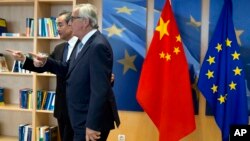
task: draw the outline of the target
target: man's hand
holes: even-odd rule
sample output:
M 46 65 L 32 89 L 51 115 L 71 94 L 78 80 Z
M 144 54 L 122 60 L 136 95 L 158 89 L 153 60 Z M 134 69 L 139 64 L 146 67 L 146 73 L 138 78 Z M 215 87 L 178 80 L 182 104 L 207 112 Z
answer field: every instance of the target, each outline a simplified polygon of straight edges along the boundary
M 26 56 L 20 51 L 8 49 L 6 51 L 11 53 L 15 60 L 19 61 L 24 62 L 26 58 Z
M 92 130 L 93 129 L 87 128 L 86 129 L 86 141 L 95 141 L 99 139 L 100 139 L 101 132 Z
M 35 67 L 43 67 L 45 64 L 47 60 L 47 55 L 39 53 L 40 54 L 34 54 L 36 53 L 29 52 L 29 53 L 33 58 L 33 62 Z

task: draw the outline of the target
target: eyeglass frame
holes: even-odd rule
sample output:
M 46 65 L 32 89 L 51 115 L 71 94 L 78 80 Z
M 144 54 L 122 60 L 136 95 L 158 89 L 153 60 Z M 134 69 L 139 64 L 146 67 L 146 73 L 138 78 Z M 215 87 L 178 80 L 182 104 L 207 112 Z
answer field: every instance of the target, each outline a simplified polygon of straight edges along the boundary
M 69 21 L 73 22 L 75 19 L 83 19 L 83 17 L 75 16 L 77 17 L 73 16 L 70 16 Z

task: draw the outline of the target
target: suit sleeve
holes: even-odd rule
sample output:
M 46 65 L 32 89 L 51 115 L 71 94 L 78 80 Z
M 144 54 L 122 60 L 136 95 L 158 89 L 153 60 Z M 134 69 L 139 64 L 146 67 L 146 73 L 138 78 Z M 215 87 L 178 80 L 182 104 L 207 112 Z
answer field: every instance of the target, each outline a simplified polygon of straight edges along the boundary
M 24 63 L 22 67 L 23 67 L 23 69 L 29 70 L 34 72 L 41 73 L 48 71 L 43 67 L 35 67 L 33 63 L 33 59 L 32 59 L 28 57 L 27 57 L 25 62 Z M 59 46 L 57 46 L 54 50 L 49 56 L 51 58 L 56 59 L 56 54 L 59 53 L 60 53 Z
M 27 57 L 25 62 L 24 63 L 22 67 L 23 69 L 28 70 L 35 72 L 42 73 L 46 71 L 41 67 L 35 67 L 33 63 L 33 59 L 32 59 L 28 57 Z

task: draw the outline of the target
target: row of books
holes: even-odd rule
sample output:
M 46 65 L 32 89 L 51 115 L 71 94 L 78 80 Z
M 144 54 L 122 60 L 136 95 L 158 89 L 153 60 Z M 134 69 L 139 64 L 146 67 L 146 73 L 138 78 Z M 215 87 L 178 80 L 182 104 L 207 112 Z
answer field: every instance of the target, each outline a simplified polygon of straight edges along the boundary
M 29 124 L 20 124 L 18 129 L 18 133 L 19 137 L 18 135 L 19 141 L 32 141 L 32 126 Z
M 26 36 L 29 37 L 31 36 L 32 38 L 34 35 L 34 19 L 32 18 L 26 18 Z
M 40 110 L 48 110 L 52 111 L 54 110 L 54 106 L 56 93 L 55 91 L 48 91 L 42 90 L 38 90 L 37 93 L 37 109 Z
M 56 126 L 49 126 L 45 125 L 45 126 L 36 127 L 36 141 L 57 141 L 58 135 L 58 127 Z M 32 125 L 30 124 L 20 124 L 19 127 L 18 132 L 19 130 L 19 141 L 32 141 Z
M 53 111 L 54 109 L 55 98 L 56 94 L 55 91 L 51 91 L 39 90 L 37 92 L 37 110 L 48 110 Z M 25 109 L 32 109 L 32 98 L 33 90 L 29 88 L 19 89 L 19 100 L 20 102 L 19 107 Z
M 38 36 L 43 37 L 58 37 L 58 32 L 57 28 L 56 19 L 55 17 L 52 17 L 48 18 L 39 18 L 38 21 Z M 7 22 L 2 19 L 0 19 L 0 34 L 1 36 L 10 37 L 22 37 L 20 36 L 33 37 L 34 35 L 34 19 L 32 18 L 26 18 L 26 22 L 25 33 L 12 32 L 8 32 L 7 29 L 7 24 L 5 24 L 2 23 Z
M 56 37 L 58 36 L 58 32 L 57 28 L 56 19 L 55 17 L 51 17 L 49 18 L 39 18 L 38 21 L 39 28 L 38 33 L 39 36 L 44 37 Z
M 32 107 L 32 96 L 33 90 L 29 88 L 23 88 L 25 89 L 20 89 L 19 92 L 19 107 L 25 109 L 32 109 L 33 105 Z
M 21 73 L 31 73 L 31 71 L 23 69 L 22 66 L 22 65 L 21 61 L 19 61 L 15 60 L 12 67 L 12 72 Z

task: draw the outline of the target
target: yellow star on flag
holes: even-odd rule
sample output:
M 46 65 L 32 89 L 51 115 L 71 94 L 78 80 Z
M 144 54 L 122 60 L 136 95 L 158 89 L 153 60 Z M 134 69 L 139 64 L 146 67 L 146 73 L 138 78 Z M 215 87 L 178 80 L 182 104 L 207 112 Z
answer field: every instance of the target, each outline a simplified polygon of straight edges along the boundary
M 236 86 L 237 84 L 232 81 L 229 85 L 231 91 L 232 90 L 236 90 Z
M 176 37 L 176 42 L 181 42 L 181 36 L 179 35 L 177 36 Z
M 159 54 L 160 56 L 160 58 L 165 58 L 165 53 L 163 51 Z
M 170 61 L 171 59 L 171 55 L 167 53 L 165 57 L 167 61 Z
M 231 41 L 227 38 L 225 42 L 226 42 L 226 46 L 229 47 L 231 47 L 231 42 L 233 41 Z
M 108 37 L 110 37 L 114 35 L 120 36 L 121 38 L 121 33 L 122 33 L 124 29 L 122 29 L 118 28 L 114 23 L 111 27 L 104 29 L 105 30 L 108 32 Z
M 162 18 L 160 18 L 159 25 L 155 28 L 157 29 L 155 30 L 160 32 L 160 41 L 165 34 L 168 36 L 169 36 L 168 30 L 167 30 L 169 22 L 171 21 L 169 20 L 168 19 L 166 23 L 165 24 Z
M 241 73 L 242 69 L 239 69 L 238 65 L 233 71 L 235 72 L 235 75 L 241 75 Z
M 216 100 L 220 101 L 220 104 L 225 103 L 227 94 L 224 96 L 220 95 L 220 97 Z
M 214 84 L 213 84 L 212 88 L 211 88 L 213 92 L 214 93 L 218 91 L 218 86 Z
M 208 71 L 206 74 L 208 77 L 208 79 L 215 77 L 213 76 L 214 72 L 209 70 Z
M 174 47 L 174 51 L 173 52 L 177 55 L 178 55 L 180 51 L 179 47 Z
M 222 51 L 222 44 L 220 44 L 218 43 L 216 47 L 214 48 L 216 48 L 218 52 Z
M 126 49 L 125 52 L 125 58 L 123 59 L 118 60 L 119 63 L 124 65 L 123 74 L 124 74 L 130 69 L 135 70 L 133 71 L 137 71 L 136 66 L 135 68 L 134 62 L 136 58 L 136 55 L 130 56 L 129 55 Z
M 235 59 L 239 60 L 239 58 L 240 54 L 235 51 L 233 54 L 230 54 L 233 56 L 233 60 L 237 60 Z
M 135 10 L 133 9 L 129 9 L 128 7 L 124 6 L 120 8 L 114 8 L 118 11 L 115 13 L 125 13 L 129 15 L 131 15 L 131 12 Z
M 215 63 L 215 57 L 213 57 L 209 56 L 209 59 L 206 60 L 208 61 L 210 65 L 214 63 Z

